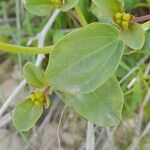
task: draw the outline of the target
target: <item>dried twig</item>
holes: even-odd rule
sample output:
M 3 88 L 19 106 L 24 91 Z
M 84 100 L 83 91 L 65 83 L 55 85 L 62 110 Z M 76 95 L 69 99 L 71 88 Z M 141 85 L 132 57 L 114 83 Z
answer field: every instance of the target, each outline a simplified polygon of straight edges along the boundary
M 62 120 L 64 112 L 65 112 L 66 106 L 66 104 L 62 110 L 61 114 L 58 125 L 57 132 L 58 146 L 59 150 L 61 149 L 61 144 L 60 137 L 59 133 L 61 132 L 59 132 Z
M 86 143 L 86 150 L 95 150 L 95 140 L 94 127 L 93 123 L 89 122 L 88 121 L 87 128 L 87 132 L 86 136 L 87 134 Z

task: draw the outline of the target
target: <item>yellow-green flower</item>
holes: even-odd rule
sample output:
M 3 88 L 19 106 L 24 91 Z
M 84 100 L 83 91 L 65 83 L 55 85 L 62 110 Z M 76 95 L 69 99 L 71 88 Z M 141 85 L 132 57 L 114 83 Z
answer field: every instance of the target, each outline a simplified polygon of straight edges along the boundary
M 128 29 L 129 27 L 130 22 L 134 17 L 128 13 L 123 12 L 123 13 L 118 12 L 118 13 L 115 14 L 114 19 L 114 23 L 118 25 L 120 28 L 124 29 Z
M 42 91 L 39 91 L 32 93 L 30 97 L 32 101 L 32 103 L 33 101 L 35 105 L 42 105 L 47 109 L 50 105 L 50 100 L 48 96 L 43 92 Z

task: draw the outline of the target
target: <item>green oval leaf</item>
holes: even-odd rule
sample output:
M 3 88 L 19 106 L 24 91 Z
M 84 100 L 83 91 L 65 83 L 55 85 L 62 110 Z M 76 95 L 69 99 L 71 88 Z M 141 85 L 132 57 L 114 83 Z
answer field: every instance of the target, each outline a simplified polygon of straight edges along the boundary
M 123 30 L 120 32 L 120 36 L 123 42 L 128 46 L 133 49 L 137 50 L 142 48 L 144 44 L 145 38 L 144 30 L 143 29 L 141 25 L 139 24 L 131 24 L 130 23 L 129 28 L 128 30 Z
M 66 104 L 69 106 L 73 107 L 77 112 L 79 114 L 86 119 L 91 122 L 99 126 L 104 126 L 102 127 L 111 126 L 117 124 L 121 117 L 122 110 L 124 99 L 122 91 L 116 78 L 115 77 L 111 77 L 109 80 L 93 92 L 86 94 L 82 95 L 66 95 Z
M 104 15 L 108 17 L 112 17 L 113 16 L 118 12 L 122 12 L 123 10 L 123 4 L 122 0 L 92 0 L 94 4 L 98 7 L 99 11 Z
M 50 3 L 50 0 L 26 0 L 25 3 L 25 7 L 30 13 L 34 15 L 41 16 L 50 15 L 50 14 L 52 11 L 52 7 Z
M 85 27 L 78 29 L 72 32 L 67 35 L 61 40 L 56 44 L 50 56 L 48 66 L 46 70 L 46 75 L 49 81 L 49 83 L 55 90 L 59 90 L 64 92 L 73 94 L 78 93 L 87 93 L 93 91 L 109 79 L 116 70 L 122 56 L 124 46 L 122 41 L 120 41 L 119 36 L 119 31 L 114 27 L 112 25 L 96 23 L 93 23 Z
M 39 69 L 33 64 L 29 62 L 28 63 L 27 62 L 23 68 L 23 74 L 28 84 L 32 85 L 33 87 L 42 88 L 47 86 L 48 85 L 47 80 L 43 72 Z
M 13 113 L 13 122 L 15 127 L 20 131 L 26 131 L 32 128 L 34 125 L 38 120 L 42 114 L 43 110 L 43 106 L 41 105 L 36 105 L 30 100 L 32 99 L 26 99 L 28 100 L 21 101 L 16 107 Z
M 65 4 L 61 7 L 61 11 L 67 11 L 71 9 L 76 5 L 78 5 L 76 4 L 80 1 L 78 0 L 65 0 Z

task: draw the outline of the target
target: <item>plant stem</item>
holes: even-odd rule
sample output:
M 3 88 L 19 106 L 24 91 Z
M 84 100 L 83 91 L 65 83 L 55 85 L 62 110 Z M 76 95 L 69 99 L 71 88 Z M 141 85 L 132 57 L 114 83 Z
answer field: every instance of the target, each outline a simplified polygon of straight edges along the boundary
M 82 26 L 86 26 L 87 24 L 87 22 L 79 6 L 77 5 L 76 4 L 75 9 L 76 13 L 78 18 L 78 20 Z
M 0 43 L 0 50 L 5 51 L 3 52 L 16 53 L 33 54 L 47 54 L 51 53 L 51 52 L 53 48 L 53 46 L 50 46 L 42 48 L 31 47 L 19 46 L 5 43 L 1 42 Z
M 134 22 L 138 22 L 136 23 L 148 20 L 150 20 L 150 15 L 144 15 L 146 16 L 136 17 L 134 20 Z

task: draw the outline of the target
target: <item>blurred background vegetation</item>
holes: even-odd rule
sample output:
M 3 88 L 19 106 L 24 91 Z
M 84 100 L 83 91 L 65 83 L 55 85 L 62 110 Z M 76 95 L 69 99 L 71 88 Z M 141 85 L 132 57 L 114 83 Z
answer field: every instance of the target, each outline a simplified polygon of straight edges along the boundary
M 96 150 L 127 150 L 129 149 L 150 150 L 150 27 L 146 32 L 146 41 L 142 50 L 134 51 L 127 47 L 122 60 L 116 74 L 121 85 L 125 96 L 125 100 L 122 119 L 118 125 L 118 126 L 110 128 L 104 128 L 95 126 L 95 138 Z M 26 86 L 13 100 L 10 104 L 5 114 L 0 119 L 0 150 L 27 150 L 31 149 L 40 150 L 58 150 L 57 135 L 57 128 L 61 112 L 63 108 L 63 104 L 59 97 L 54 93 L 51 94 L 52 104 L 52 108 L 46 111 L 33 129 L 26 133 L 19 133 L 14 127 L 11 120 L 11 111 L 19 100 L 27 97 L 29 92 L 33 90 L 31 87 Z M 17 44 L 18 45 L 27 45 L 30 38 L 36 36 L 43 28 L 50 16 L 42 17 L 30 15 L 23 7 L 23 0 L 0 0 L 0 41 Z M 10 54 L 0 52 L 0 106 L 2 106 L 8 97 L 23 79 L 22 70 L 23 65 L 28 61 L 35 63 L 36 59 L 36 55 Z M 63 115 L 60 131 L 60 136 L 62 149 L 67 150 L 81 150 L 85 149 L 86 129 L 87 121 L 81 118 L 71 109 L 66 109 Z M 74 10 L 72 10 L 66 13 L 60 13 L 57 17 L 53 26 L 48 31 L 45 41 L 45 46 L 50 45 L 56 42 L 72 29 L 80 27 L 80 25 L 76 17 Z M 124 0 L 126 11 L 131 13 L 136 16 L 141 16 L 150 14 L 150 0 Z M 91 4 L 91 1 L 87 0 L 80 0 L 79 5 L 88 23 L 96 21 L 107 22 Z M 48 57 L 47 54 L 42 64 L 42 68 L 45 69 L 48 61 Z M 31 46 L 37 46 L 37 41 L 33 41 Z

